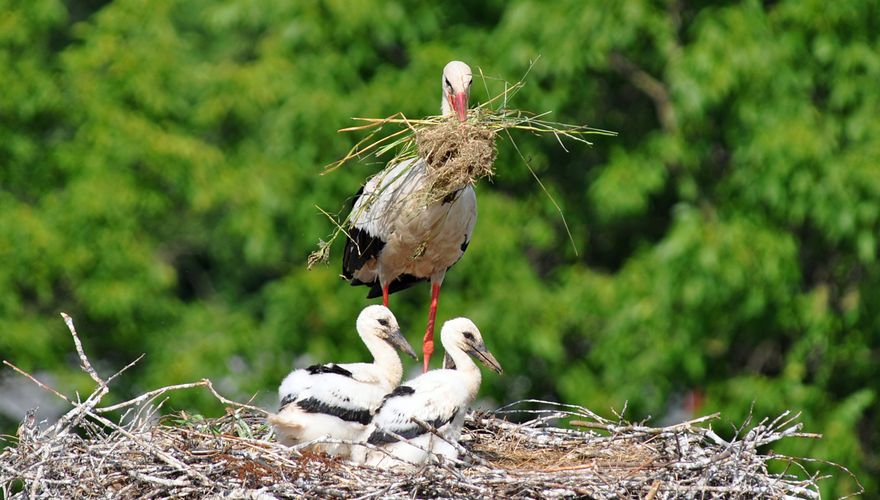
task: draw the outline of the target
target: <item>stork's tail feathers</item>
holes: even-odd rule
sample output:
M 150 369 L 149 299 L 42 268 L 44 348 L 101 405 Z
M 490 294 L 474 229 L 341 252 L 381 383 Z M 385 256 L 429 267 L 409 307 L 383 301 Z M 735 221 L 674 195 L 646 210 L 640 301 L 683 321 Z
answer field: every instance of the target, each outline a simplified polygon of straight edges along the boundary
M 278 427 L 283 427 L 287 428 L 294 429 L 302 428 L 302 425 L 298 423 L 293 419 L 286 415 L 280 414 L 272 414 L 267 417 L 267 421 L 272 425 Z
M 297 443 L 300 435 L 303 429 L 303 425 L 296 420 L 295 415 L 285 414 L 283 411 L 277 414 L 272 414 L 267 417 L 268 423 L 274 427 L 278 442 L 285 445 L 289 446 Z

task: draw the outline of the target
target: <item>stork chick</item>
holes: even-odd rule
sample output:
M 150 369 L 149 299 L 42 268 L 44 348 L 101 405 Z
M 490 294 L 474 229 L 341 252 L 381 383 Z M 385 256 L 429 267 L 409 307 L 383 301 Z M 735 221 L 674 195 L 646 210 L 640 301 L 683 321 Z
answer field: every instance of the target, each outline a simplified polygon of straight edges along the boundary
M 407 469 L 426 462 L 435 454 L 457 459 L 458 452 L 450 442 L 458 442 L 468 406 L 475 400 L 481 381 L 481 373 L 471 356 L 498 373 L 502 372 L 501 366 L 486 347 L 479 331 L 472 321 L 466 318 L 456 318 L 445 323 L 441 331 L 441 341 L 447 355 L 454 363 L 455 368 L 434 370 L 406 382 L 387 395 L 365 433 L 365 441 L 382 449 L 372 450 L 362 446 L 355 446 L 351 456 L 354 461 L 384 468 Z M 427 430 L 413 419 L 434 427 L 442 439 Z
M 383 297 L 383 305 L 388 306 L 388 295 L 424 280 L 431 280 L 431 298 L 427 326 L 423 341 L 423 370 L 427 373 L 434 346 L 434 330 L 440 290 L 447 270 L 460 259 L 470 242 L 476 219 L 476 197 L 472 185 L 460 185 L 440 200 L 427 202 L 416 195 L 426 187 L 428 182 L 425 159 L 404 161 L 371 178 L 355 196 L 343 259 L 342 276 L 353 284 L 371 286 L 368 298 Z M 443 115 L 456 116 L 461 123 L 467 120 L 467 108 L 472 76 L 470 66 L 460 61 L 452 61 L 445 66 L 441 81 L 441 111 Z
M 325 364 L 294 370 L 284 379 L 279 388 L 280 411 L 268 417 L 268 421 L 275 429 L 279 442 L 289 446 L 326 437 L 341 440 L 354 440 L 359 438 L 386 394 L 398 386 L 402 377 L 402 364 L 395 348 L 417 358 L 414 350 L 402 335 L 396 319 L 388 308 L 378 305 L 372 305 L 365 308 L 358 317 L 356 325 L 360 337 L 374 358 L 373 363 Z M 314 445 L 311 449 L 334 455 L 348 456 L 349 445 L 324 443 Z

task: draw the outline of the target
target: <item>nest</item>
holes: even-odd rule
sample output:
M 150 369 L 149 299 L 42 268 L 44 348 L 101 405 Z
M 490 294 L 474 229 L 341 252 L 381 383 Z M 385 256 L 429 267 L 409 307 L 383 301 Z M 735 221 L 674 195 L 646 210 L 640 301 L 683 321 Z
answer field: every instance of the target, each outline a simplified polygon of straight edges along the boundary
M 774 419 L 764 419 L 727 440 L 717 435 L 709 424 L 717 414 L 666 427 L 651 427 L 606 419 L 584 408 L 541 401 L 523 401 L 491 413 L 469 413 L 461 439 L 459 459 L 428 465 L 411 474 L 374 469 L 303 451 L 306 445 L 288 448 L 275 442 L 262 409 L 228 400 L 216 392 L 209 380 L 160 388 L 116 405 L 100 406 L 110 384 L 121 372 L 105 379 L 99 376 L 83 352 L 71 320 L 66 316 L 83 368 L 98 384 L 87 400 L 71 400 L 8 362 L 4 363 L 69 403 L 72 408 L 53 425 L 41 426 L 30 413 L 0 455 L 0 498 L 179 498 L 184 497 L 268 499 L 294 497 L 411 498 L 415 497 L 524 498 L 765 498 L 820 498 L 818 482 L 827 477 L 809 473 L 799 464 L 816 460 L 759 452 L 759 448 L 784 439 L 821 437 L 801 432 L 802 424 L 787 412 Z M 162 417 L 157 415 L 168 392 L 197 388 L 208 390 L 227 407 L 225 416 L 213 419 L 185 413 Z M 782 472 L 771 472 L 767 463 L 775 461 L 787 465 Z
M 663 428 L 615 424 L 593 417 L 591 431 L 563 429 L 549 423 L 572 413 L 552 411 L 547 415 L 518 424 L 494 414 L 469 413 L 462 439 L 465 452 L 460 463 L 431 464 L 410 475 L 364 467 L 279 445 L 273 441 L 263 413 L 229 407 L 225 416 L 211 420 L 185 415 L 155 420 L 152 410 L 138 411 L 124 423 L 110 424 L 82 405 L 76 408 L 81 419 L 68 419 L 42 430 L 30 418 L 20 427 L 16 441 L 0 455 L 0 491 L 5 497 L 93 498 L 97 497 L 154 498 L 204 497 L 224 498 L 353 497 L 411 498 L 415 497 L 526 498 L 567 498 L 588 496 L 594 498 L 819 498 L 818 477 L 804 473 L 795 459 L 756 452 L 760 446 L 799 435 L 800 425 L 786 416 L 763 421 L 732 442 L 721 439 L 701 419 Z M 768 472 L 767 461 L 784 460 L 793 466 L 791 471 L 779 474 Z
M 419 157 L 425 160 L 428 180 L 427 190 L 430 201 L 442 200 L 447 195 L 467 185 L 472 185 L 480 179 L 494 174 L 494 164 L 497 153 L 494 130 L 477 125 L 456 123 L 451 121 L 447 121 L 438 125 L 417 130 L 415 136 Z

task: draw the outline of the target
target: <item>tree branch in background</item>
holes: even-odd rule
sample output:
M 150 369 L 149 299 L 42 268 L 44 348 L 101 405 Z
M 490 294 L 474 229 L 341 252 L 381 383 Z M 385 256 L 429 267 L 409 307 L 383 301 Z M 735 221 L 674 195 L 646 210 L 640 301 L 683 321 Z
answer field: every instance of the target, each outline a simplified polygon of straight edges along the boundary
M 678 128 L 676 115 L 668 91 L 663 83 L 639 67 L 620 53 L 612 53 L 609 60 L 612 69 L 624 76 L 632 85 L 645 94 L 653 101 L 661 126 L 665 132 L 674 132 Z

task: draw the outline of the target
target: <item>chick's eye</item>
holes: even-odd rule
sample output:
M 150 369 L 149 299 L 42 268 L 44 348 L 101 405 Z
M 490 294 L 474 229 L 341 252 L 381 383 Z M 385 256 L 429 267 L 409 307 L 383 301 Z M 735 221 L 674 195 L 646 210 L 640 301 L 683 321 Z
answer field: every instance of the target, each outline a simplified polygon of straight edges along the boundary
M 378 323 L 382 326 L 386 327 L 389 325 L 389 321 L 387 319 L 381 318 L 382 319 L 378 319 Z
M 474 335 L 470 332 L 464 332 L 463 335 L 466 339 L 470 340 L 474 340 Z

